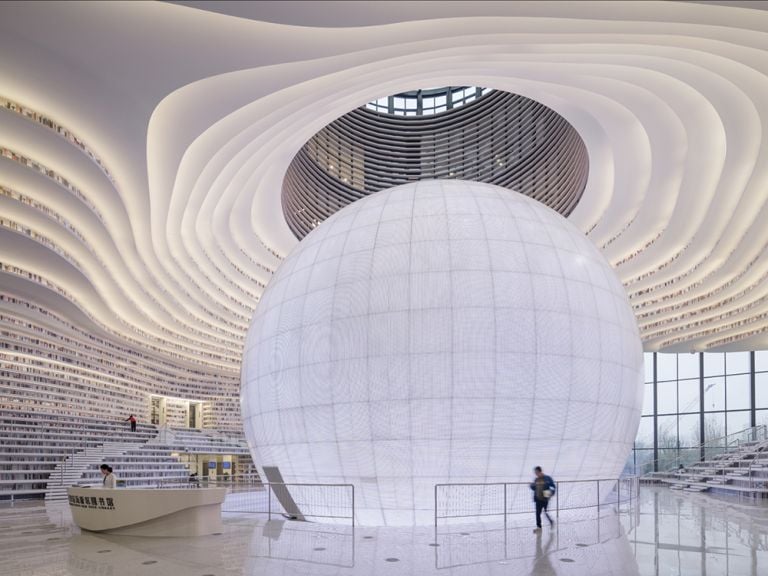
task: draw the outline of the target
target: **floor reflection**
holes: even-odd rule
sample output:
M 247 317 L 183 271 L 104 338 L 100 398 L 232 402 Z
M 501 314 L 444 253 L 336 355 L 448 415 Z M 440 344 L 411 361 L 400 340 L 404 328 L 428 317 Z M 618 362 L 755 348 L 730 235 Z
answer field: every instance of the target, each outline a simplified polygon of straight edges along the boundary
M 663 488 L 651 488 L 642 491 L 635 524 L 628 537 L 643 576 L 707 575 L 712 576 L 763 576 L 768 574 L 768 507 L 765 500 L 757 501 L 736 497 L 705 494 L 682 494 Z
M 0 574 L 18 576 L 245 576 L 422 575 L 479 576 L 488 575 L 575 576 L 635 576 L 700 575 L 759 576 L 768 574 L 768 507 L 702 495 L 681 495 L 662 488 L 642 488 L 639 505 L 618 515 L 606 510 L 601 517 L 562 516 L 553 528 L 545 527 L 543 533 L 533 533 L 533 513 L 509 519 L 508 524 L 469 524 L 413 528 L 357 528 L 278 520 L 267 521 L 262 515 L 226 514 L 223 533 L 204 537 L 159 539 L 82 533 L 72 525 L 66 506 L 43 506 L 37 503 L 0 507 Z
M 346 526 L 324 526 L 316 524 L 278 520 L 272 520 L 261 527 L 261 531 L 255 529 L 249 553 L 251 558 L 264 558 L 295 561 L 323 565 L 353 568 L 355 563 L 354 553 L 355 549 L 354 530 Z
M 510 566 L 512 573 L 545 576 L 565 574 L 589 574 L 635 576 L 639 573 L 626 533 L 626 525 L 632 525 L 632 516 L 627 514 L 618 515 L 609 512 L 599 517 L 585 514 L 580 518 L 576 515 L 560 518 L 553 528 L 545 528 L 542 532 L 534 533 L 524 519 L 514 518 L 507 527 L 490 528 L 486 526 L 456 526 L 439 530 L 436 538 L 435 567 L 442 573 L 447 569 L 474 565 L 481 572 L 484 565 L 495 564 Z

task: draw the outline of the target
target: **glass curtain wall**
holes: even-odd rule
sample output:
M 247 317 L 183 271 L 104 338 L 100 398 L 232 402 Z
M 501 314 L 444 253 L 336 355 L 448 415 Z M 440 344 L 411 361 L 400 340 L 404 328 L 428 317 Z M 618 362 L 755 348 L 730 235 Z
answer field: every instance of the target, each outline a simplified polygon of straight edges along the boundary
M 723 437 L 742 431 L 756 425 L 768 424 L 768 351 L 750 352 L 677 354 L 646 353 L 643 414 L 627 472 L 642 473 L 655 470 L 664 470 L 706 458 L 723 449 L 720 445 Z

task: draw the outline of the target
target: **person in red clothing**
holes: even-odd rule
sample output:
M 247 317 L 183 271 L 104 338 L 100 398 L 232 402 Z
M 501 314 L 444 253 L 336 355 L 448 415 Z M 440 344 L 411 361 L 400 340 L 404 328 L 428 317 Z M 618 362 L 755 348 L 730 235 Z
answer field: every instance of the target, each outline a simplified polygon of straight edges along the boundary
M 137 420 L 136 417 L 132 414 L 124 421 L 130 421 L 131 429 L 132 433 L 136 431 Z

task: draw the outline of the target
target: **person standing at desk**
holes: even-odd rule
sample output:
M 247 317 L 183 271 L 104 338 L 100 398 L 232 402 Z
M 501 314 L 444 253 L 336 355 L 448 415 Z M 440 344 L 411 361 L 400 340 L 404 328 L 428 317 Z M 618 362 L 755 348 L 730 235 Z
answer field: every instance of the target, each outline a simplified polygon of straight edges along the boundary
M 100 467 L 100 470 L 103 476 L 103 488 L 110 489 L 115 489 L 117 486 L 117 480 L 115 475 L 111 467 L 106 464 L 102 464 Z

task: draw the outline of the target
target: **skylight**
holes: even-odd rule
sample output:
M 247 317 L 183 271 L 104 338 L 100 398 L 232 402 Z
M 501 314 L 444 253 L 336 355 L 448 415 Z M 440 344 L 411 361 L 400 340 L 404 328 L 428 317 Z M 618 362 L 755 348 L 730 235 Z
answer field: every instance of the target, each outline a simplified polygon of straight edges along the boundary
M 452 86 L 448 87 L 416 90 L 379 98 L 366 104 L 365 108 L 378 113 L 399 116 L 426 116 L 438 114 L 468 104 L 489 93 L 493 89 L 471 86 Z

